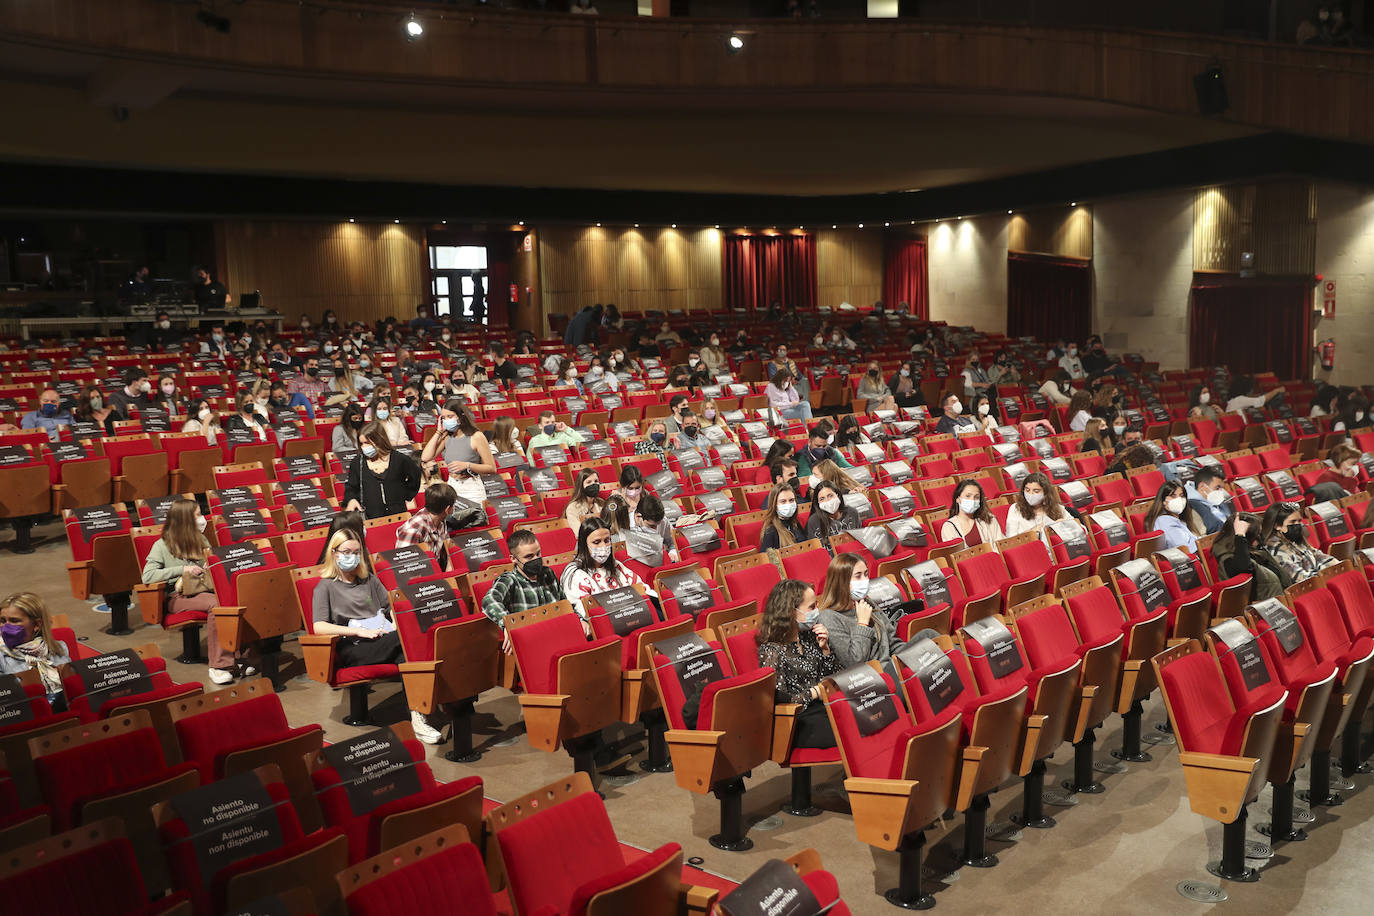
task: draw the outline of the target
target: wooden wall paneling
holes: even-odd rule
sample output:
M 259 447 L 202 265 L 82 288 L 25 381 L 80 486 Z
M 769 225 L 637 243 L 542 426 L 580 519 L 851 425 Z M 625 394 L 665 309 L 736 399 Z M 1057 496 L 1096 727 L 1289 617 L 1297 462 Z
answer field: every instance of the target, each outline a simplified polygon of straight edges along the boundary
M 881 297 L 883 264 L 883 235 L 881 231 L 850 229 L 837 230 L 820 230 L 815 233 L 816 245 L 818 305 L 836 308 L 844 301 L 857 306 L 868 306 Z
M 1069 206 L 1035 209 L 1014 213 L 1008 223 L 1008 249 L 1014 251 L 1090 260 L 1093 255 L 1093 223 L 1090 206 Z
M 1316 236 L 1316 190 L 1311 182 L 1300 180 L 1282 180 L 1257 184 L 1229 185 L 1198 189 L 1194 199 L 1194 270 L 1236 273 L 1243 269 L 1242 252 L 1253 252 L 1255 257 L 1253 268 L 1259 274 L 1282 276 L 1307 276 L 1315 270 Z
M 223 222 L 218 233 L 224 253 L 219 275 L 235 296 L 260 289 L 266 305 L 294 318 L 307 312 L 317 320 L 324 309 L 333 309 L 342 321 L 374 321 L 384 316 L 409 317 L 418 303 L 429 298 L 424 269 L 425 247 L 424 227 L 408 225 L 239 220 Z

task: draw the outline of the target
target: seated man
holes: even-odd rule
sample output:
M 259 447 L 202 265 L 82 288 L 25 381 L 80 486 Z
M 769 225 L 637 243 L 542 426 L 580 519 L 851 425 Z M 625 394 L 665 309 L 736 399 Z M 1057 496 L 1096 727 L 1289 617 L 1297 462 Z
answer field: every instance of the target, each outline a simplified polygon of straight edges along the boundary
M 1225 480 L 1224 474 L 1216 467 L 1201 467 L 1195 474 L 1193 480 L 1186 483 L 1185 488 L 1188 503 L 1204 524 L 1206 534 L 1213 534 L 1220 530 L 1234 510 L 1229 502 L 1230 497 L 1224 486 Z
M 25 430 L 36 429 L 45 430 L 50 441 L 55 442 L 59 440 L 61 426 L 69 425 L 74 421 L 71 413 L 61 408 L 59 395 L 54 388 L 45 388 L 40 395 L 40 404 L 38 410 L 29 412 L 22 417 L 20 427 Z
M 582 443 L 581 436 L 561 421 L 557 421 L 555 415 L 552 411 L 544 410 L 539 415 L 540 432 L 533 436 L 527 444 L 530 452 L 549 446 L 560 446 L 571 448 Z
M 535 535 L 528 530 L 520 529 L 510 535 L 507 542 L 514 568 L 499 575 L 482 602 L 482 610 L 489 618 L 504 627 L 505 616 L 564 600 L 566 596 L 558 577 L 542 561 L 542 549 Z M 503 634 L 502 648 L 508 655 L 514 651 L 508 634 Z
M 957 395 L 950 394 L 942 401 L 943 415 L 935 427 L 940 434 L 953 434 L 958 436 L 978 434 L 980 428 L 978 423 L 973 417 L 962 414 L 963 406 Z
M 830 460 L 840 467 L 845 468 L 852 467 L 844 455 L 829 445 L 832 429 L 828 423 L 823 422 L 815 425 L 808 430 L 808 445 L 796 453 L 797 476 L 806 478 L 811 475 L 813 467 L 826 460 Z
M 448 528 L 446 523 L 455 501 L 455 491 L 446 482 L 432 483 L 424 491 L 423 507 L 396 530 L 396 547 L 428 545 L 435 558 L 438 569 L 445 572 L 448 568 L 447 542 Z

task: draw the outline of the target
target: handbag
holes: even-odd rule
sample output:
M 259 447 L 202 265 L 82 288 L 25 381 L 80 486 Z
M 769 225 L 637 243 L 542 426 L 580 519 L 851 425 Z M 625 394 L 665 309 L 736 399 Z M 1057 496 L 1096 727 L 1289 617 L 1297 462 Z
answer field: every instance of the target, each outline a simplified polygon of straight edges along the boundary
M 208 570 L 203 569 L 198 575 L 184 573 L 177 579 L 175 592 L 184 597 L 190 597 L 209 592 L 213 592 L 214 588 Z

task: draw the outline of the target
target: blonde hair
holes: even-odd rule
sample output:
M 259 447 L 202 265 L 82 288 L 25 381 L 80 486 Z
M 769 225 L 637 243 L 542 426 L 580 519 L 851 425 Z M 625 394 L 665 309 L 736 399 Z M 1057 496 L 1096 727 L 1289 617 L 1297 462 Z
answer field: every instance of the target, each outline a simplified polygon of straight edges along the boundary
M 352 572 L 356 579 L 363 580 L 368 579 L 371 563 L 365 538 L 361 532 L 351 528 L 344 527 L 337 530 L 330 538 L 326 546 L 324 560 L 320 572 L 320 578 L 337 578 L 339 573 L 335 553 L 336 548 L 349 541 L 356 541 L 360 544 L 361 562 Z
M 31 620 L 36 622 L 49 654 L 56 657 L 61 651 L 52 635 L 52 627 L 50 615 L 45 603 L 39 595 L 31 592 L 18 592 L 5 597 L 0 603 L 0 610 L 12 608 L 16 608 Z

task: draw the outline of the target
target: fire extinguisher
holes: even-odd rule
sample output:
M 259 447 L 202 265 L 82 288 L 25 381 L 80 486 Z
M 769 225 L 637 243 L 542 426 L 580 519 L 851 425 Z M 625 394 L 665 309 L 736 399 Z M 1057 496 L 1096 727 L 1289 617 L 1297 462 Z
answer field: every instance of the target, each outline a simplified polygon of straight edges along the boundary
M 1334 368 L 1334 364 L 1336 349 L 1336 344 L 1333 338 L 1329 338 L 1319 343 L 1319 355 L 1321 366 L 1324 371 L 1328 371 Z
M 517 283 L 510 283 L 510 301 L 514 303 L 519 303 L 519 289 Z

